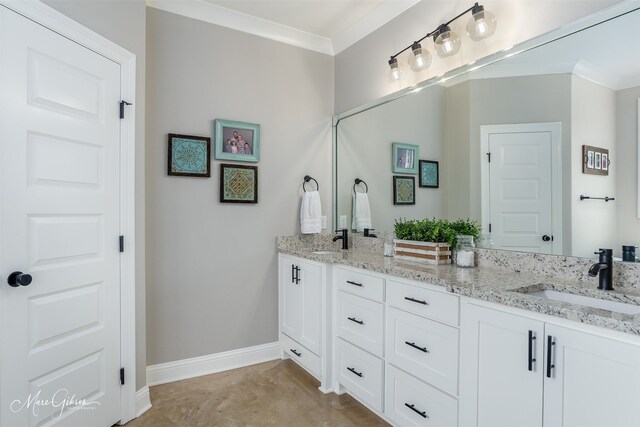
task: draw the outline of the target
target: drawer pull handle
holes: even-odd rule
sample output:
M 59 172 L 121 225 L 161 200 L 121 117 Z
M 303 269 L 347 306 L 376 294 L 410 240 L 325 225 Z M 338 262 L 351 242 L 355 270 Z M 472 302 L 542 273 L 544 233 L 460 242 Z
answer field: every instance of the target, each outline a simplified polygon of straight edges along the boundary
M 552 376 L 552 369 L 555 368 L 555 364 L 552 364 L 552 360 L 553 354 L 552 349 L 555 344 L 556 344 L 551 335 L 547 335 L 547 367 L 546 374 L 547 378 L 551 378 Z
M 404 299 L 412 302 L 424 305 L 430 305 L 424 300 L 420 300 L 409 297 L 405 297 Z
M 406 408 L 407 407 L 424 418 L 428 418 L 426 411 L 419 411 L 419 410 L 415 408 L 414 404 L 405 403 Z
M 362 285 L 364 284 L 352 281 L 346 281 L 346 283 L 360 287 L 364 286 Z
M 528 334 L 528 371 L 533 371 L 533 363 L 536 362 L 536 358 L 534 356 L 534 340 L 536 340 L 536 336 L 535 336 L 533 331 L 529 329 Z
M 353 317 L 348 317 L 348 321 L 349 320 L 358 324 L 363 325 L 364 323 L 365 322 L 361 320 L 357 320 L 355 317 L 351 318 Z
M 301 357 L 301 353 L 299 352 L 294 349 L 290 349 L 292 353 L 298 357 Z
M 426 347 L 420 347 L 413 342 L 411 342 L 405 341 L 405 345 L 406 344 L 425 353 L 429 353 L 429 352 Z
M 351 372 L 361 378 L 363 377 L 363 374 L 358 372 L 353 368 L 349 367 L 347 367 L 347 370 Z

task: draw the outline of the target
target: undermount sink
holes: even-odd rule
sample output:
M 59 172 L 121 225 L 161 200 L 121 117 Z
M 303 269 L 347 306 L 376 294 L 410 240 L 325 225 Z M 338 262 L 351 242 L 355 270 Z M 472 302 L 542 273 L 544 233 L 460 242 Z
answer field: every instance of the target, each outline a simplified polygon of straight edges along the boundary
M 318 255 L 339 254 L 338 253 L 340 252 L 337 250 L 312 250 L 314 251 L 310 251 L 310 253 Z
M 525 293 L 529 295 L 551 300 L 563 302 L 616 312 L 627 314 L 640 314 L 640 306 L 616 301 L 605 300 L 581 295 L 546 289 L 547 290 L 539 290 Z

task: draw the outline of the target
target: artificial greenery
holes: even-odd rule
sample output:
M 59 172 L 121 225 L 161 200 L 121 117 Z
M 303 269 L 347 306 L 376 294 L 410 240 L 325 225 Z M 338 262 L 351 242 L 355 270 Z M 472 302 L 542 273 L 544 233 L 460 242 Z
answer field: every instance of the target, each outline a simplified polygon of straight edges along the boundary
M 476 221 L 468 219 L 460 219 L 453 221 L 433 218 L 435 219 L 412 220 L 400 219 L 395 219 L 394 228 L 395 234 L 398 239 L 428 242 L 443 243 L 448 243 L 452 249 L 456 247 L 458 235 L 471 235 L 476 239 L 480 236 L 481 228 Z

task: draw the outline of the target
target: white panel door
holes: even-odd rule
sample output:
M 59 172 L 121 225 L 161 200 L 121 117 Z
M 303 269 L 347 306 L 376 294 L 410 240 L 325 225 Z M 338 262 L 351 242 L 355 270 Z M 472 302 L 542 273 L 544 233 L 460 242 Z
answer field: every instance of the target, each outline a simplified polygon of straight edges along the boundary
M 554 205 L 553 191 L 559 191 L 560 180 L 554 181 L 554 168 L 556 165 L 555 151 L 558 137 L 558 124 L 546 124 L 483 126 L 483 136 L 490 158 L 488 165 L 488 180 L 482 184 L 488 186 L 482 192 L 489 200 L 484 200 L 486 217 L 483 222 L 491 224 L 490 231 L 494 248 L 541 253 L 558 253 L 559 248 L 555 238 L 560 238 L 559 224 L 554 224 L 554 209 L 561 209 L 559 205 Z M 485 226 L 485 231 L 489 231 L 489 227 Z
M 120 284 L 118 240 L 119 230 L 119 161 L 120 127 L 118 113 L 121 66 L 19 15 L 0 7 L 0 309 L 2 351 L 0 357 L 0 426 L 62 425 L 67 426 L 110 426 L 120 418 Z M 14 270 L 30 274 L 33 280 L 28 286 L 10 287 L 7 278 Z
M 280 261 L 280 287 L 279 298 L 281 331 L 286 334 L 291 338 L 299 340 L 300 332 L 300 303 L 301 287 L 299 277 L 299 265 L 291 259 L 285 256 L 281 256 Z
M 495 310 L 466 303 L 462 308 L 461 325 L 460 374 L 460 426 L 471 427 L 542 427 L 542 395 L 543 391 L 542 358 L 544 324 L 541 322 Z M 535 339 L 529 339 L 529 330 Z M 528 353 L 531 342 L 531 355 Z
M 322 296 L 323 270 L 320 266 L 304 263 L 300 263 L 300 279 L 301 285 L 300 305 L 302 309 L 300 313 L 300 343 L 318 355 L 321 355 L 322 305 Z
M 544 427 L 596 427 L 605 426 L 626 427 L 637 426 L 640 422 L 640 346 L 619 341 L 609 338 L 569 329 L 554 325 L 545 324 L 545 338 L 550 336 L 555 344 L 551 346 L 551 361 L 554 366 L 550 371 L 550 378 L 545 374 L 549 361 L 545 361 L 544 402 Z

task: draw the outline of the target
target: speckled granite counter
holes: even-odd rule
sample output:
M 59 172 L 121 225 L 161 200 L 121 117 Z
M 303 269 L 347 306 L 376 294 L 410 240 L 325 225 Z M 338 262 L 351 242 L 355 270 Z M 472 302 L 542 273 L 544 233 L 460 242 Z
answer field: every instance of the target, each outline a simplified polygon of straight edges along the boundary
M 373 239 L 355 240 L 355 248 L 345 251 L 325 237 L 319 236 L 286 236 L 278 238 L 277 243 L 279 252 L 323 263 L 339 264 L 440 286 L 451 293 L 483 300 L 637 335 L 640 335 L 640 314 L 631 315 L 556 301 L 530 295 L 525 292 L 545 289 L 562 291 L 607 300 L 640 305 L 640 291 L 634 271 L 628 272 L 625 268 L 615 267 L 625 272 L 616 272 L 616 277 L 629 279 L 623 286 L 614 281 L 615 291 L 601 291 L 597 289 L 597 279 L 581 274 L 592 261 L 575 258 L 557 257 L 557 262 L 569 263 L 576 268 L 568 268 L 571 274 L 557 266 L 546 266 L 546 271 L 552 275 L 533 272 L 525 269 L 528 259 L 534 257 L 522 255 L 516 269 L 512 260 L 496 259 L 502 251 L 486 251 L 492 253 L 479 255 L 479 267 L 469 269 L 459 268 L 452 265 L 441 266 L 425 265 L 383 256 Z M 311 253 L 318 250 L 334 250 L 335 252 L 323 254 Z M 485 259 L 482 265 L 482 258 L 493 258 L 490 263 Z M 506 258 L 514 256 L 503 253 Z M 507 268 L 497 268 L 502 265 Z

